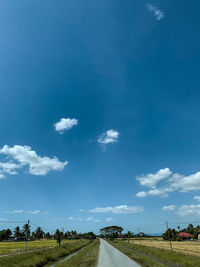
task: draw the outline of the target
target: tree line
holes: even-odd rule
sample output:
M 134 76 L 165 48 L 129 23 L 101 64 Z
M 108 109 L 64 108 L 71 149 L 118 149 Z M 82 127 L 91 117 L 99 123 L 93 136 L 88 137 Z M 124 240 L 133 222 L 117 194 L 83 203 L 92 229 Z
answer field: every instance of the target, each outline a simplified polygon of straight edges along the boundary
M 171 239 L 171 241 L 179 241 L 183 240 L 178 236 L 179 233 L 184 232 L 192 235 L 194 239 L 198 239 L 198 232 L 200 231 L 200 227 L 198 224 L 195 228 L 193 225 L 194 224 L 189 224 L 186 228 L 182 228 L 182 230 L 180 226 L 177 226 L 177 230 L 175 229 L 173 229 L 169 228 L 166 232 L 162 235 L 164 240 L 168 240 Z
M 58 229 L 56 230 L 54 234 L 52 234 L 48 232 L 43 231 L 41 227 L 37 227 L 36 231 L 31 232 L 31 227 L 29 224 L 25 224 L 22 228 L 21 230 L 19 226 L 15 227 L 13 231 L 10 230 L 12 229 L 4 229 L 0 231 L 0 241 L 23 241 L 27 239 L 32 241 L 33 240 L 38 240 L 43 238 L 48 239 L 56 239 L 59 245 L 63 239 L 95 239 L 96 235 L 92 232 L 84 233 L 78 233 L 75 231 L 69 231 L 65 232 Z

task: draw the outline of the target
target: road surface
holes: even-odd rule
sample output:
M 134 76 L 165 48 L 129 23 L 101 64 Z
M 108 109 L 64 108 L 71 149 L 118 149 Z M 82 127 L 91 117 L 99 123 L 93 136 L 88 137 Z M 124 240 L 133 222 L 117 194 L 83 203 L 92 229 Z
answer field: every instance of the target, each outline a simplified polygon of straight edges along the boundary
M 135 262 L 115 248 L 103 239 L 100 239 L 100 249 L 99 254 L 98 267 L 139 267 L 140 265 Z

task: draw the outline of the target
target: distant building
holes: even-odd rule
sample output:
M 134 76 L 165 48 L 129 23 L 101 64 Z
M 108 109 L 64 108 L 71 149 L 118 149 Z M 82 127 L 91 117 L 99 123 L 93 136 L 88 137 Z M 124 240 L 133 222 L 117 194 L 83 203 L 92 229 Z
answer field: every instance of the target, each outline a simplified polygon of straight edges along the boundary
M 179 236 L 182 240 L 187 241 L 191 241 L 193 237 L 191 234 L 184 232 L 182 232 L 178 234 L 178 238 Z

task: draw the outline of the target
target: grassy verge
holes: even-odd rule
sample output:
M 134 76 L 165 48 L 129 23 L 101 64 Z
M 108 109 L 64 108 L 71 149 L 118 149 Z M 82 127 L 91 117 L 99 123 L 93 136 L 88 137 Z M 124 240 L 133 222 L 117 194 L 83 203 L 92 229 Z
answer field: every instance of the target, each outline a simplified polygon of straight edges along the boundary
M 192 267 L 200 267 L 200 258 L 195 256 L 187 255 L 180 253 L 176 252 L 172 252 L 168 250 L 151 247 L 141 245 L 132 244 L 128 244 L 122 241 L 118 241 L 120 242 L 111 242 L 111 244 L 117 248 L 125 254 L 131 258 L 135 260 L 143 266 L 145 267 L 164 266 L 171 266 Z
M 84 267 L 95 267 L 97 264 L 99 249 L 99 239 L 96 240 L 90 244 L 85 248 L 77 253 L 77 254 L 67 261 L 61 264 L 58 265 L 61 267 L 75 267 L 79 266 Z
M 90 242 L 82 239 L 81 241 L 77 241 L 65 244 L 61 247 L 57 247 L 39 251 L 29 252 L 21 254 L 13 255 L 0 258 L 0 266 L 3 267 L 11 267 L 9 266 L 16 267 L 39 267 L 44 265 L 48 263 L 48 262 L 52 262 L 56 261 L 60 258 L 70 254 L 81 248 Z

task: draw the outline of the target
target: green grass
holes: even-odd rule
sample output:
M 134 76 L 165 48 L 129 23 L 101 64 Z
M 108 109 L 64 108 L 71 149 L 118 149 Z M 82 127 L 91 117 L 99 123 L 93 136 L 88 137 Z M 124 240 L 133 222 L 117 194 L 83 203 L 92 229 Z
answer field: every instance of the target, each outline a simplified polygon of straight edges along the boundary
M 111 242 L 111 244 L 117 248 L 125 254 L 131 258 L 135 260 L 143 266 L 146 267 L 150 267 L 159 266 L 157 267 L 166 266 L 170 266 L 170 264 L 175 266 L 188 267 L 200 267 L 200 258 L 195 256 L 187 255 L 177 252 L 172 252 L 168 250 L 151 247 L 140 245 L 142 246 L 135 244 L 128 244 L 122 241 L 118 241 L 120 242 Z M 131 248 L 135 250 L 128 249 Z M 136 252 L 139 251 L 140 253 Z
M 15 253 L 16 252 L 23 251 L 25 247 L 25 243 L 24 241 L 22 242 L 0 242 L 0 255 L 5 254 Z M 42 248 L 53 247 L 57 245 L 56 240 L 51 240 L 41 239 L 43 240 L 32 241 L 28 241 L 28 249 L 33 249 Z
M 82 240 L 81 241 L 67 242 L 62 245 L 62 247 L 56 247 L 38 251 L 34 251 L 15 255 L 11 255 L 2 257 L 0 257 L 0 266 L 3 267 L 11 267 L 9 266 L 16 267 L 37 267 L 42 266 L 48 263 L 48 262 L 52 262 L 56 261 L 60 258 L 70 254 L 88 244 L 91 241 Z
M 97 264 L 98 257 L 99 251 L 99 243 L 100 245 L 99 239 L 97 239 L 94 241 L 85 248 L 81 250 L 75 255 L 72 258 L 61 264 L 59 264 L 59 267 L 75 267 L 79 266 L 84 267 L 95 267 Z

